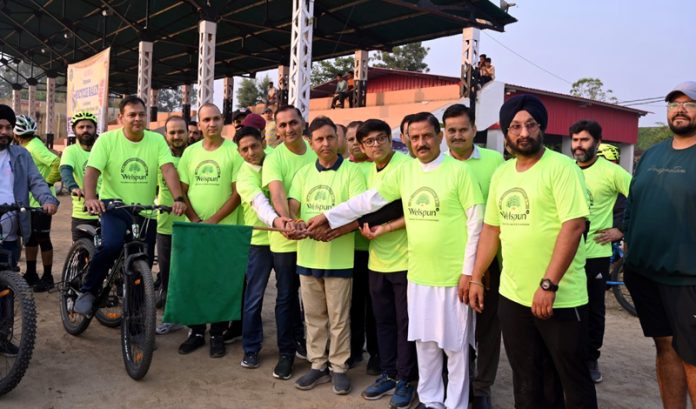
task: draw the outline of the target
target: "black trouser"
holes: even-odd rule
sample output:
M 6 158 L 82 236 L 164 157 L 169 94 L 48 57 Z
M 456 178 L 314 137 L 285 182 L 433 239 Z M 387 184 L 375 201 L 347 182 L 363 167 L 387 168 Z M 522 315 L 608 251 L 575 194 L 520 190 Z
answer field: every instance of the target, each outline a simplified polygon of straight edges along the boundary
M 610 261 L 609 257 L 601 258 L 587 258 L 585 269 L 587 275 L 588 307 L 588 341 L 587 345 L 588 353 L 587 358 L 592 361 L 597 360 L 600 356 L 600 348 L 602 347 L 605 328 L 605 301 L 606 285 L 609 273 Z
M 351 357 L 358 359 L 362 358 L 363 347 L 367 338 L 367 350 L 370 356 L 377 356 L 379 349 L 377 343 L 376 327 L 370 294 L 368 272 L 367 268 L 369 253 L 366 251 L 355 251 L 354 256 L 353 285 L 350 316 L 351 344 Z
M 537 319 L 532 314 L 531 309 L 501 296 L 498 309 L 504 344 L 512 371 L 515 401 L 515 408 L 522 409 L 564 408 L 571 409 L 597 409 L 595 386 L 591 380 L 586 361 L 586 337 L 587 306 L 554 309 L 552 318 L 545 320 Z M 565 397 L 565 405 L 563 405 L 563 393 Z
M 39 247 L 40 245 L 41 252 L 45 252 L 53 250 L 50 234 L 52 220 L 52 216 L 48 214 L 39 212 L 31 212 L 31 227 L 32 231 L 29 240 L 25 243 L 25 247 Z
M 381 370 L 394 379 L 411 381 L 417 376 L 417 363 L 415 343 L 408 341 L 407 275 L 407 271 L 388 273 L 369 271 L 369 287 L 376 325 Z
M 73 217 L 71 220 L 71 231 L 72 241 L 74 242 L 81 238 L 86 238 L 91 240 L 92 236 L 88 234 L 77 229 L 77 226 L 82 225 L 89 225 L 95 227 L 99 227 L 99 219 L 79 219 Z
M 485 308 L 483 312 L 476 315 L 476 340 L 477 350 L 475 354 L 470 354 L 470 364 L 473 393 L 474 396 L 490 396 L 492 386 L 496 377 L 500 354 L 501 334 L 500 322 L 498 318 L 498 307 L 500 275 L 500 268 L 496 257 L 489 268 L 487 287 L 484 293 L 484 302 Z
M 156 242 L 159 270 L 159 279 L 161 283 L 161 288 L 164 294 L 167 293 L 170 268 L 171 248 L 172 235 L 158 233 Z
M 221 336 L 226 329 L 230 326 L 228 320 L 223 322 L 218 322 L 210 324 L 210 328 L 209 332 L 211 337 L 216 336 Z M 204 335 L 206 328 L 206 324 L 202 324 L 198 325 L 191 325 L 190 328 L 194 334 Z

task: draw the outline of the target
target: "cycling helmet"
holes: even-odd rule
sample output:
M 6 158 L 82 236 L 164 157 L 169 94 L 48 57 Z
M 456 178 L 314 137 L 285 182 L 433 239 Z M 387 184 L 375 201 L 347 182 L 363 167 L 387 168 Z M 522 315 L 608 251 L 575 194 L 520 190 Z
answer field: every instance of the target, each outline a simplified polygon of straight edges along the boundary
M 71 118 L 71 127 L 75 128 L 76 123 L 82 120 L 89 120 L 93 122 L 96 127 L 97 125 L 97 119 L 95 115 L 89 112 L 85 111 L 81 111 L 74 114 Z
M 620 152 L 618 148 L 610 144 L 605 143 L 601 143 L 598 148 L 597 155 L 601 156 L 610 161 L 618 161 L 620 158 Z
M 16 118 L 16 122 L 13 131 L 17 135 L 21 135 L 34 134 L 37 129 L 37 125 L 35 121 L 28 116 L 24 115 L 18 115 Z

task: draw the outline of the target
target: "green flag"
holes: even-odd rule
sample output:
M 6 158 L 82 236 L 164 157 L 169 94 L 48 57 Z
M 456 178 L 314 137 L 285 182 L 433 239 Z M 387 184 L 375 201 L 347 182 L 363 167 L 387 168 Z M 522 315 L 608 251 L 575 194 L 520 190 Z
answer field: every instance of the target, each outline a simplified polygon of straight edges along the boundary
M 243 285 L 248 259 L 252 230 L 251 226 L 225 225 L 174 222 L 173 226 L 170 275 L 163 322 L 191 325 L 224 321 L 239 320 L 241 316 Z

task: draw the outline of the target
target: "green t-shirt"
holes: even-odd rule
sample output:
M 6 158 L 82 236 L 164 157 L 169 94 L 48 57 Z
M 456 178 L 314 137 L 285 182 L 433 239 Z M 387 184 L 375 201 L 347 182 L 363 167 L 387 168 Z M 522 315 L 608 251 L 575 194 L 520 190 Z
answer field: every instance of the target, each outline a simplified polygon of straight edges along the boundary
M 78 143 L 66 147 L 61 156 L 60 166 L 70 166 L 72 169 L 72 174 L 79 188 L 84 191 L 84 175 L 90 154 L 90 152 L 83 149 Z M 98 215 L 92 215 L 88 212 L 84 210 L 84 198 L 71 195 L 72 205 L 72 217 L 77 219 L 90 220 L 98 219 Z M 99 177 L 97 188 L 98 192 L 101 179 Z
M 474 158 L 470 157 L 466 162 L 470 167 L 479 183 L 484 200 L 487 200 L 490 186 L 490 182 L 493 174 L 498 167 L 505 162 L 503 156 L 497 151 L 480 147 L 476 147 L 479 153 L 479 158 Z
M 278 145 L 273 151 L 265 160 L 262 172 L 262 187 L 267 188 L 272 181 L 280 181 L 285 189 L 286 194 L 288 194 L 293 179 L 298 170 L 309 163 L 313 163 L 317 158 L 315 152 L 310 149 L 309 145 L 305 141 L 306 151 L 303 155 L 297 155 L 292 152 L 283 144 Z M 270 235 L 270 243 L 271 251 L 277 253 L 285 253 L 297 251 L 297 245 L 296 241 L 286 239 L 281 233 L 273 232 Z
M 188 185 L 187 195 L 196 214 L 204 220 L 214 215 L 232 195 L 232 184 L 236 179 L 236 172 L 240 168 L 242 159 L 238 153 L 233 142 L 224 139 L 222 143 L 215 151 L 208 151 L 203 147 L 203 143 L 199 143 L 189 146 L 184 152 L 179 163 L 178 171 L 181 182 Z M 238 224 L 238 208 L 221 220 L 219 224 Z
M 414 160 L 406 163 L 396 171 L 386 176 L 376 188 L 380 195 L 389 202 L 402 198 L 408 239 L 408 280 L 419 285 L 442 287 L 450 287 L 457 286 L 462 273 L 467 239 L 467 221 L 466 210 L 478 204 L 484 204 L 478 183 L 465 163 L 445 155 L 439 165 L 430 171 L 423 171 L 421 162 Z
M 174 214 L 166 212 L 159 212 L 157 216 L 157 233 L 167 235 L 172 235 L 173 222 L 177 221 L 182 222 L 188 221 L 185 215 L 178 216 Z M 158 204 L 166 206 L 172 206 L 174 202 L 172 195 L 163 177 L 161 170 L 158 170 L 158 186 L 159 190 L 158 197 Z M 178 168 L 181 157 L 172 156 L 174 166 Z
M 267 227 L 259 218 L 257 214 L 251 205 L 252 200 L 260 193 L 268 197 L 269 195 L 267 188 L 261 188 L 261 172 L 262 168 L 259 166 L 255 166 L 245 162 L 241 167 L 237 177 L 236 187 L 240 196 L 244 219 L 244 225 L 252 226 Z M 260 230 L 253 230 L 251 241 L 252 245 L 265 246 L 269 245 L 269 232 Z
M 45 181 L 51 170 L 51 165 L 58 157 L 46 147 L 39 137 L 33 137 L 24 147 L 29 151 L 38 170 Z M 33 195 L 30 195 L 30 207 L 41 207 L 40 203 L 35 199 Z M 49 186 L 51 192 L 55 197 L 55 189 L 53 185 Z
M 540 160 L 529 169 L 523 172 L 516 171 L 516 159 L 510 160 L 497 169 L 492 179 L 485 215 L 485 224 L 499 227 L 503 265 L 500 282 L 500 294 L 517 303 L 531 307 L 534 294 L 548 267 L 562 223 L 575 218 L 586 218 L 589 214 L 584 179 L 579 168 L 572 159 L 547 148 Z M 555 308 L 574 307 L 588 303 L 585 270 L 585 246 L 582 240 L 570 266 L 561 279 L 554 304 Z
M 171 152 L 163 136 L 157 133 L 145 130 L 143 139 L 138 142 L 132 142 L 125 137 L 122 128 L 102 133 L 97 139 L 91 151 L 87 166 L 97 169 L 101 172 L 101 186 L 99 190 L 99 196 L 101 200 L 118 199 L 127 204 L 135 203 L 145 205 L 150 205 L 154 203 L 156 193 L 158 169 L 168 163 L 173 163 Z M 156 217 L 155 212 L 146 212 L 152 218 Z
M 383 273 L 406 271 L 408 270 L 408 241 L 406 229 L 400 229 L 384 234 L 369 242 L 369 255 L 368 268 L 372 271 Z M 375 188 L 384 178 L 393 173 L 398 172 L 399 167 L 403 166 L 409 162 L 411 158 L 399 152 L 394 152 L 393 156 L 385 168 L 378 172 L 376 167 L 373 163 L 368 176 L 367 188 Z
M 599 156 L 595 163 L 586 168 L 582 169 L 589 194 L 590 222 L 590 228 L 586 243 L 586 258 L 610 257 L 612 253 L 611 243 L 601 245 L 594 240 L 597 231 L 613 227 L 613 208 L 619 193 L 628 196 L 631 179 L 631 175 L 621 167 Z
M 344 160 L 337 170 L 329 170 L 319 171 L 315 163 L 307 164 L 298 171 L 292 182 L 288 197 L 301 202 L 300 217 L 304 220 L 308 220 L 365 191 L 365 180 L 362 173 L 354 163 Z M 354 265 L 354 231 L 328 242 L 316 241 L 309 238 L 297 242 L 297 265 L 306 268 L 334 270 L 352 269 Z
M 360 232 L 356 232 L 355 237 L 355 251 L 368 251 L 370 242 L 367 238 L 365 238 Z M 360 170 L 363 175 L 366 181 L 371 171 L 375 166 L 372 162 L 351 162 Z

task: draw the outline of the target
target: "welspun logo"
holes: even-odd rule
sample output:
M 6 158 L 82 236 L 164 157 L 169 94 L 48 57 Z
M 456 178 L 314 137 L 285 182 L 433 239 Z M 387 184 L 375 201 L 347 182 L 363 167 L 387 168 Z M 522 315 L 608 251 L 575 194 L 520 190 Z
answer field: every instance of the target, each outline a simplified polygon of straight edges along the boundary
M 335 194 L 329 185 L 319 185 L 311 188 L 306 196 L 305 203 L 307 209 L 314 213 L 321 213 L 331 209 L 336 206 L 336 201 Z
M 410 196 L 407 208 L 408 212 L 409 220 L 439 221 L 440 201 L 436 192 L 431 187 L 420 187 Z
M 526 191 L 521 188 L 512 188 L 502 194 L 498 202 L 498 206 L 500 213 L 500 215 L 505 222 L 504 224 L 513 225 L 529 225 L 530 209 L 529 200 Z
M 138 184 L 143 183 L 147 183 L 147 179 L 149 174 L 148 166 L 142 159 L 138 158 L 128 158 L 122 165 L 120 171 L 121 178 L 124 183 L 133 183 Z
M 196 167 L 194 173 L 194 179 L 197 185 L 219 185 L 221 176 L 221 169 L 219 165 L 216 161 L 212 160 L 206 160 L 199 163 Z

